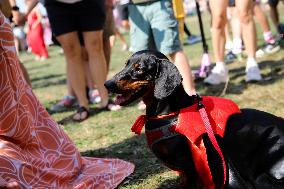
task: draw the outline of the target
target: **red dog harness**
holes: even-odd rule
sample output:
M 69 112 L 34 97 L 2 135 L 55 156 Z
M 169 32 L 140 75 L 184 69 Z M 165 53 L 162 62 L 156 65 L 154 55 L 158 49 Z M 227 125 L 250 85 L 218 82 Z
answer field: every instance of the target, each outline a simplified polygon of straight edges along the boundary
M 226 166 L 224 158 L 221 150 L 214 135 L 215 134 L 223 137 L 227 120 L 229 116 L 236 113 L 240 113 L 240 110 L 236 104 L 232 101 L 227 99 L 207 96 L 202 98 L 202 104 L 199 102 L 189 107 L 181 109 L 178 116 L 178 121 L 176 125 L 172 125 L 163 129 L 159 129 L 150 132 L 146 132 L 146 135 L 149 146 L 155 141 L 172 134 L 179 133 L 187 137 L 189 146 L 192 153 L 194 164 L 198 175 L 200 179 L 204 186 L 208 189 L 214 189 L 215 187 L 210 170 L 207 159 L 206 149 L 202 138 L 202 134 L 207 133 L 211 142 L 221 158 L 222 159 L 224 175 L 223 186 L 224 187 L 226 180 Z M 164 118 L 170 116 L 176 115 L 178 113 L 170 113 L 172 114 L 148 118 L 144 115 L 138 117 L 131 130 L 137 134 L 141 134 L 142 129 L 145 123 L 149 119 L 159 119 Z

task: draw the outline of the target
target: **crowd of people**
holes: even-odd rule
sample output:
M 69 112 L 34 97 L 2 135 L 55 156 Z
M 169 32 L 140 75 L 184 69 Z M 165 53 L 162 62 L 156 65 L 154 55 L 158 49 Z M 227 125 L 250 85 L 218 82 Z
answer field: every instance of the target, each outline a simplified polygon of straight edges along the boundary
M 26 112 L 25 119 L 30 120 L 24 124 L 19 120 L 15 126 L 13 121 L 14 117 L 7 117 L 7 125 L 1 123 L 0 128 L 0 174 L 0 187 L 31 186 L 43 186 L 52 184 L 61 188 L 72 186 L 96 186 L 107 183 L 110 185 L 105 188 L 111 188 L 116 186 L 133 171 L 134 167 L 131 163 L 120 160 L 88 158 L 81 157 L 73 143 L 54 121 L 32 93 L 31 84 L 24 66 L 20 62 L 17 56 L 18 49 L 26 49 L 26 43 L 37 60 L 44 60 L 49 57 L 47 46 L 54 43 L 61 46 L 66 61 L 67 95 L 58 103 L 51 107 L 51 111 L 57 112 L 77 105 L 77 110 L 73 117 L 73 121 L 85 121 L 89 116 L 89 103 L 97 103 L 101 110 L 116 111 L 122 109 L 112 101 L 104 83 L 106 81 L 111 60 L 111 52 L 116 36 L 120 39 L 124 50 L 135 52 L 147 49 L 155 49 L 170 57 L 182 75 L 184 89 L 189 96 L 196 94 L 194 79 L 188 57 L 183 49 L 183 44 L 191 44 L 201 41 L 200 36 L 193 35 L 183 21 L 183 31 L 180 30 L 179 21 L 176 16 L 172 0 L 46 0 L 42 2 L 47 12 L 47 17 L 43 17 L 37 6 L 38 0 L 26 0 L 26 9 L 25 13 L 20 12 L 15 0 L 9 0 L 10 11 L 2 5 L 0 16 L 0 40 L 1 60 L 5 60 L 5 65 L 0 68 L 1 73 L 7 76 L 9 86 L 0 85 L 2 94 L 5 87 L 5 92 L 18 93 L 9 99 L 8 107 L 1 106 L 1 117 L 8 116 L 8 112 Z M 277 42 L 284 39 L 284 25 L 279 21 L 278 0 L 268 0 L 269 10 L 274 26 L 270 26 L 260 2 L 251 0 L 208 0 L 208 4 L 212 19 L 211 30 L 214 56 L 216 64 L 208 77 L 204 79 L 205 83 L 215 85 L 229 81 L 228 67 L 225 62 L 235 60 L 245 47 L 247 56 L 246 65 L 246 82 L 261 81 L 262 77 L 256 58 L 266 53 L 273 53 L 281 49 Z M 263 48 L 257 50 L 254 17 L 260 23 L 265 44 Z M 42 151 L 54 150 L 60 157 L 61 162 L 56 162 Z M 111 181 L 106 178 L 101 178 L 95 182 L 94 178 L 98 179 L 100 170 L 117 178 Z M 129 31 L 130 45 L 125 40 L 118 27 L 123 27 L 125 31 Z M 29 174 L 42 179 L 38 182 L 33 181 L 27 182 Z M 180 36 L 181 32 L 185 32 L 188 38 L 184 41 Z M 6 168 L 17 168 L 12 176 Z M 109 165 L 115 165 L 116 173 L 111 172 Z M 275 27 L 278 35 L 273 35 L 270 27 Z M 233 35 L 232 41 L 229 34 L 230 22 Z M 67 167 L 62 158 L 73 163 Z M 22 115 L 12 114 L 17 118 L 22 120 Z M 182 0 L 175 0 L 175 3 L 183 3 Z M 47 172 L 46 161 L 50 164 Z M 22 31 L 26 24 L 26 34 Z M 13 141 L 21 141 L 20 146 Z M 19 179 L 18 171 L 23 175 Z M 42 135 L 42 130 L 49 134 Z M 46 136 L 53 136 L 47 141 Z M 60 139 L 62 142 L 52 143 Z M 32 160 L 27 164 L 26 159 Z M 38 162 L 37 166 L 31 163 Z M 68 150 L 63 148 L 70 146 Z M 9 16 L 12 23 L 8 21 Z M 11 26 L 13 26 L 13 37 Z M 44 177 L 48 172 L 49 176 Z M 15 106 L 19 104 L 24 106 Z

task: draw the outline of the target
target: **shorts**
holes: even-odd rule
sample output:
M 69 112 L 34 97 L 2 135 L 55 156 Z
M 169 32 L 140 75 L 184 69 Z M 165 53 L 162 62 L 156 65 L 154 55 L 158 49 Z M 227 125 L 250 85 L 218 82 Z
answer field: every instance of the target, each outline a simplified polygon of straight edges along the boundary
M 120 5 L 118 3 L 117 8 L 118 12 L 121 19 L 122 20 L 128 20 L 129 15 L 128 6 L 130 4 L 126 4 Z
M 272 7 L 277 7 L 277 6 L 279 2 L 279 0 L 268 0 L 268 4 Z
M 229 2 L 228 6 L 231 7 L 235 7 L 235 0 L 229 0 Z
M 67 33 L 77 31 L 82 32 L 95 31 L 102 30 L 104 25 L 106 15 L 105 14 L 105 7 L 104 0 L 85 0 L 75 3 L 71 4 L 58 2 L 53 0 L 46 0 L 45 5 L 50 22 L 53 34 L 57 36 Z
M 157 50 L 167 55 L 180 51 L 182 47 L 179 37 L 178 22 L 175 17 L 174 14 L 171 0 L 162 0 L 164 1 L 159 1 L 137 4 L 129 4 L 128 9 L 129 9 L 130 31 L 130 35 L 131 45 L 130 50 L 135 52 L 148 49 Z
M 106 8 L 106 18 L 103 30 L 103 37 L 104 39 L 108 38 L 113 35 L 115 34 L 115 25 L 114 21 L 113 12 L 112 8 Z
M 228 6 L 231 7 L 235 7 L 235 0 L 229 0 L 229 2 Z M 260 0 L 252 0 L 255 2 L 259 4 L 260 2 Z

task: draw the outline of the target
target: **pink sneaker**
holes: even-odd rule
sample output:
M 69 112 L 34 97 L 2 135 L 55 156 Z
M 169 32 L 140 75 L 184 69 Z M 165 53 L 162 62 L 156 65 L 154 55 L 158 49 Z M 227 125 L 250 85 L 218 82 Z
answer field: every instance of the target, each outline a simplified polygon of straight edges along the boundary
M 88 94 L 89 95 L 89 99 L 90 103 L 95 104 L 96 104 L 101 102 L 101 98 L 99 93 L 97 89 L 93 89 L 95 90 L 90 90 Z

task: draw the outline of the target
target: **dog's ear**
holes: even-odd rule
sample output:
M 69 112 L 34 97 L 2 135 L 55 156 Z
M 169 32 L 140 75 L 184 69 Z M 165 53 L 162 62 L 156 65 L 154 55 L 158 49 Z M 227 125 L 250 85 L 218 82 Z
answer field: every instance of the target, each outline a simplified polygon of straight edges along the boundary
M 179 86 L 182 81 L 182 78 L 176 66 L 168 60 L 164 59 L 159 59 L 157 62 L 158 65 L 157 76 L 155 80 L 154 96 L 158 99 L 163 99 L 173 93 L 177 86 Z

